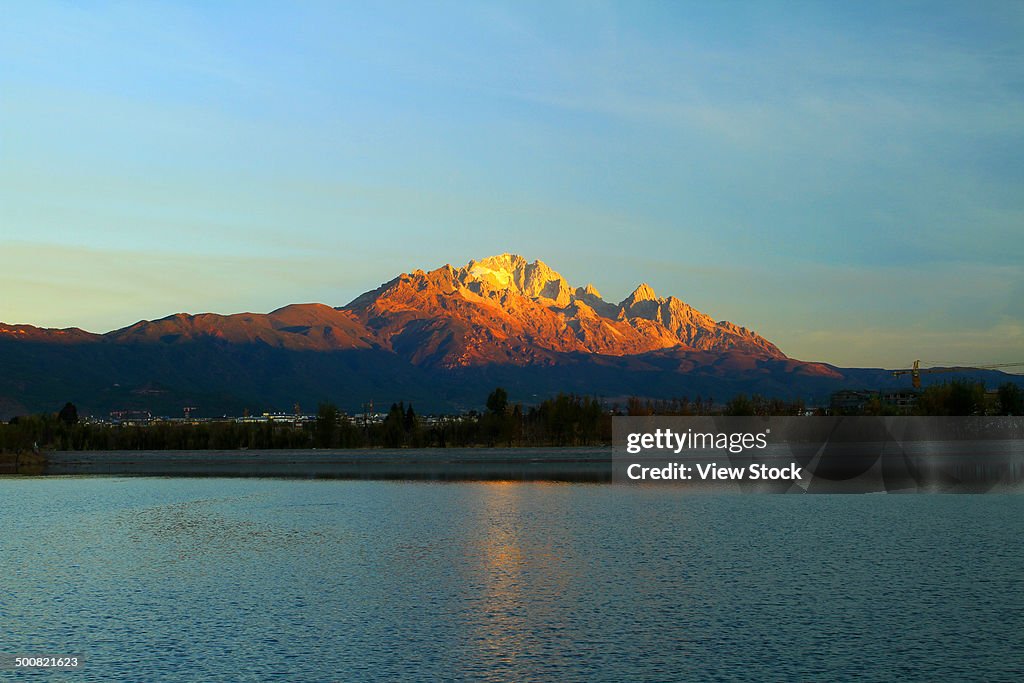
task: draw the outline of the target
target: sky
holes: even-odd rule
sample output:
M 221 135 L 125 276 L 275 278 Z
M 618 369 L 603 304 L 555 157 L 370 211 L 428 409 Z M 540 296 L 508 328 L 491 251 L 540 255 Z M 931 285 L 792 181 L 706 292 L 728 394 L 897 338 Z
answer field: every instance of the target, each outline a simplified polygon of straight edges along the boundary
M 793 357 L 845 366 L 906 367 L 911 363 L 979 364 L 1024 361 L 1024 4 L 989 2 L 515 2 L 509 3 L 13 2 L 0 3 L 0 321 L 103 332 L 178 312 L 266 312 L 289 303 L 314 301 L 339 306 L 403 272 L 510 252 L 546 262 L 576 286 L 593 282 L 609 301 L 622 300 L 642 281 L 707 313 L 752 328 Z

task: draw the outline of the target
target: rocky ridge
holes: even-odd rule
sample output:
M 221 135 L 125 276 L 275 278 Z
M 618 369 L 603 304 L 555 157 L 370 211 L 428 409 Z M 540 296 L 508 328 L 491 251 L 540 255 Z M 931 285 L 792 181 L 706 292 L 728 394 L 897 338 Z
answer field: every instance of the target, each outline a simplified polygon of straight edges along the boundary
M 739 351 L 766 358 L 786 358 L 775 345 L 750 330 L 725 321 L 718 322 L 675 297 L 660 298 L 648 284 L 641 284 L 618 305 L 605 301 L 593 284 L 575 288 L 545 263 L 505 253 L 455 268 L 449 265 L 427 272 L 418 270 L 400 276 L 344 306 L 376 334 L 381 345 L 413 355 L 413 361 L 451 367 L 493 362 L 527 364 L 547 362 L 551 353 L 581 353 L 623 356 L 679 347 L 686 350 L 718 352 Z

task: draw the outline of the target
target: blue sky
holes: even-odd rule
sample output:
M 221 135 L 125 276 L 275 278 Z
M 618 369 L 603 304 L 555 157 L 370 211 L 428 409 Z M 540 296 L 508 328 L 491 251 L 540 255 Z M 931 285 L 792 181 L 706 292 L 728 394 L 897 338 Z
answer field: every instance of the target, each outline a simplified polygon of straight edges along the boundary
M 103 331 L 177 312 L 265 311 L 301 300 L 341 305 L 398 273 L 510 251 L 545 261 L 577 285 L 593 281 L 609 300 L 622 299 L 642 280 L 719 318 L 754 328 L 794 357 L 846 365 L 903 366 L 913 360 L 976 363 L 1024 361 L 1024 5 L 1018 3 L 379 3 L 205 3 L 1 2 L 0 37 L 0 321 Z

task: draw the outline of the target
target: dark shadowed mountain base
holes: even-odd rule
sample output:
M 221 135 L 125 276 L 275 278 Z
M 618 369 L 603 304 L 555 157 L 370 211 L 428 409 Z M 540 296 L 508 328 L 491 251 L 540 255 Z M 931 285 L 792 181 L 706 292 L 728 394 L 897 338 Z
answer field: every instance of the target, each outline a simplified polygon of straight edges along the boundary
M 104 341 L 66 344 L 1 340 L 0 345 L 0 418 L 57 409 L 67 401 L 74 402 L 82 414 L 104 415 L 114 410 L 145 410 L 157 415 L 180 415 L 184 406 L 197 406 L 197 415 L 212 416 L 292 410 L 295 402 L 311 413 L 319 401 L 330 401 L 354 413 L 372 399 L 381 410 L 396 401 L 413 402 L 419 412 L 455 412 L 481 408 L 487 394 L 496 386 L 506 387 L 512 401 L 534 404 L 561 391 L 592 395 L 624 405 L 627 396 L 658 398 L 701 397 L 724 401 L 740 392 L 813 402 L 826 401 L 830 392 L 842 387 L 897 387 L 905 384 L 885 370 L 831 368 L 839 378 L 805 371 L 819 366 L 786 359 L 758 359 L 752 363 L 742 356 L 732 365 L 729 357 L 678 351 L 619 357 L 567 353 L 546 366 L 495 364 L 449 369 L 417 366 L 393 352 L 373 349 L 325 352 L 287 350 L 258 343 L 231 344 L 215 340 L 200 340 L 183 344 L 118 344 Z M 979 370 L 976 376 L 993 386 L 1007 379 L 1005 374 Z

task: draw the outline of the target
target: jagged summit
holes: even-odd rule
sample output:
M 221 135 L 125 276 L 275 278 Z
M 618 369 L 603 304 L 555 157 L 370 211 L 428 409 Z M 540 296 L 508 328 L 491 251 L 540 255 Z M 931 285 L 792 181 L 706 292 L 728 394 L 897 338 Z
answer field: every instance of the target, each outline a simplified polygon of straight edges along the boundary
M 743 327 L 714 319 L 673 296 L 658 297 L 649 285 L 640 285 L 622 304 L 604 301 L 595 285 L 573 286 L 547 264 L 508 253 L 457 266 L 403 273 L 339 308 L 313 303 L 288 305 L 268 313 L 173 315 L 98 335 L 75 330 L 47 330 L 30 326 L 0 324 L 0 356 L 8 360 L 8 383 L 0 382 L 0 415 L 26 413 L 25 387 L 38 387 L 31 409 L 46 410 L 73 395 L 93 395 L 105 411 L 137 405 L 173 414 L 183 405 L 201 405 L 221 412 L 256 406 L 290 406 L 296 401 L 338 395 L 355 407 L 372 397 L 406 398 L 465 411 L 495 386 L 516 387 L 520 395 L 537 397 L 565 390 L 616 396 L 674 397 L 699 394 L 726 397 L 738 391 L 775 393 L 788 386 L 798 396 L 844 379 L 833 367 L 790 359 L 766 339 Z M 173 387 L 162 407 L 150 403 L 154 385 Z M 47 381 L 39 381 L 35 368 L 46 369 Z
M 525 364 L 549 362 L 553 353 L 584 353 L 623 356 L 674 348 L 721 353 L 731 349 L 771 358 L 786 358 L 778 348 L 757 334 L 724 321 L 719 323 L 674 297 L 660 298 L 646 282 L 618 305 L 605 301 L 592 283 L 575 288 L 559 273 L 540 260 L 529 261 L 518 254 L 506 253 L 469 262 L 463 267 L 446 266 L 427 272 L 419 270 L 404 274 L 343 307 L 373 331 L 380 346 L 414 354 L 415 360 L 449 366 L 462 366 L 490 362 Z
M 620 306 L 628 307 L 633 304 L 648 301 L 658 301 L 660 302 L 654 290 L 646 283 L 641 283 L 627 298 L 620 303 Z
M 581 355 L 624 357 L 660 352 L 740 354 L 752 361 L 787 358 L 774 344 L 747 329 L 726 321 L 718 322 L 675 297 L 660 298 L 648 284 L 641 284 L 619 305 L 605 301 L 593 284 L 575 288 L 546 263 L 507 253 L 478 260 L 461 267 L 447 265 L 429 271 L 417 270 L 403 274 L 337 309 L 319 304 L 292 304 L 267 313 L 177 315 L 143 322 L 99 336 L 72 331 L 44 331 L 0 325 L 2 337 L 76 341 L 104 340 L 116 343 L 180 345 L 198 341 L 309 351 L 378 351 L 395 354 L 417 366 L 453 368 L 488 364 L 557 366 Z
M 490 257 L 477 261 L 471 260 L 465 268 L 469 278 L 488 281 L 498 286 L 507 288 L 521 285 L 523 272 L 528 264 L 524 258 L 518 255 L 507 253 Z M 516 274 L 519 274 L 519 283 L 516 282 Z
M 531 263 L 519 255 L 506 253 L 471 262 L 461 270 L 465 272 L 460 279 L 463 283 L 478 282 L 501 289 L 510 289 L 533 299 L 546 299 L 554 302 L 559 306 L 565 306 L 570 303 L 571 289 L 566 279 L 539 259 Z

